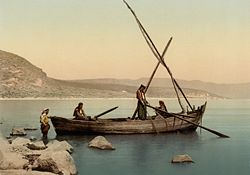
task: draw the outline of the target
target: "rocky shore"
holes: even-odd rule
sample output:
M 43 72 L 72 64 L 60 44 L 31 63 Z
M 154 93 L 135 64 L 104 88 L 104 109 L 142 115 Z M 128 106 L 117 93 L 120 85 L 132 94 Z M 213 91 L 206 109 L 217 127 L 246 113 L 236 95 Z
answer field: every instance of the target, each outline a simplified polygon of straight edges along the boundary
M 65 141 L 60 141 L 54 140 L 45 145 L 42 141 L 37 141 L 33 142 L 26 138 L 17 137 L 10 143 L 4 139 L 0 135 L 0 174 L 3 175 L 51 175 L 55 174 L 64 175 L 73 175 L 77 174 L 76 165 L 75 167 L 74 161 L 71 155 L 73 148 L 70 144 Z

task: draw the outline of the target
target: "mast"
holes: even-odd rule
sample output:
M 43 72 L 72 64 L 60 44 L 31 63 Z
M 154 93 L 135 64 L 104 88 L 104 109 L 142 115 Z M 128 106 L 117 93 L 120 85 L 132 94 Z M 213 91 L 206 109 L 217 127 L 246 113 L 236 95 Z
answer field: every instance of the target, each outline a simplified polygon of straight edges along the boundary
M 135 13 L 125 0 L 122 1 L 127 5 L 128 8 L 131 12 L 135 18 L 138 25 L 143 36 L 151 50 L 154 55 L 158 60 L 167 70 L 171 78 L 178 100 L 179 103 L 181 108 L 182 108 L 182 111 L 185 111 L 185 109 L 182 104 L 178 93 L 177 88 L 179 89 L 186 101 L 191 109 L 193 109 L 191 105 L 185 95 L 181 88 L 178 84 L 176 80 L 174 78 L 172 74 L 172 73 L 169 68 L 164 61 L 162 56 L 159 53 L 155 45 L 151 39 L 149 35 L 143 26 L 140 21 L 137 17 Z

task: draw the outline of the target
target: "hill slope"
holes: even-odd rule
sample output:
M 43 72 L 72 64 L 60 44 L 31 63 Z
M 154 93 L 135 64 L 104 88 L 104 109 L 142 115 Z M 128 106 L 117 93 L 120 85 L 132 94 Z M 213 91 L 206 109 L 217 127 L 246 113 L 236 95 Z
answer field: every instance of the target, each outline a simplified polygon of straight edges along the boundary
M 65 83 L 62 81 L 54 79 L 47 77 L 46 73 L 23 58 L 17 55 L 4 51 L 0 51 L 0 98 L 11 98 L 34 97 L 98 97 L 99 95 L 102 97 L 122 96 L 120 94 L 114 91 L 106 90 L 102 90 L 90 89 L 83 87 L 79 87 Z

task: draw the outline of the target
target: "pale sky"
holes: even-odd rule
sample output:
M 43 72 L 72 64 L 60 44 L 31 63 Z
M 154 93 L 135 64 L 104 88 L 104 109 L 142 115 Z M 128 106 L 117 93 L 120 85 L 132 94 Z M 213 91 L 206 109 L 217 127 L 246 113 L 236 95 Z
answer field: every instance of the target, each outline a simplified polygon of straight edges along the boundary
M 142 77 L 148 77 L 151 73 L 157 62 L 145 42 L 132 15 L 121 0 L 12 0 L 0 0 L 0 50 L 8 51 L 19 55 L 27 59 L 35 65 L 43 69 L 50 77 L 64 79 L 109 78 L 129 78 L 134 79 Z M 200 80 L 221 83 L 229 83 L 250 82 L 250 0 L 137 0 L 127 0 L 142 22 L 161 53 L 169 38 L 173 35 L 173 40 L 165 58 L 173 73 L 176 78 L 188 80 Z M 157 77 L 169 77 L 166 71 L 162 68 L 157 72 Z

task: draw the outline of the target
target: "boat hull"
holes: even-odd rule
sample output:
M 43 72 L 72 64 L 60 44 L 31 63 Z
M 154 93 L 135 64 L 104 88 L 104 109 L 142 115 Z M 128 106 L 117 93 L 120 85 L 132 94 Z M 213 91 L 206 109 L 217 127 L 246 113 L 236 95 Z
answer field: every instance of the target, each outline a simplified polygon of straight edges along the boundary
M 86 134 L 146 134 L 161 133 L 181 131 L 195 131 L 197 128 L 197 126 L 177 118 L 173 117 L 169 117 L 165 118 L 158 116 L 156 116 L 154 120 L 150 119 L 146 120 L 133 120 L 126 118 L 103 119 L 99 119 L 95 121 L 80 120 L 76 120 L 59 117 L 51 117 L 51 120 L 57 134 L 58 135 L 70 135 L 75 134 L 73 135 Z M 182 117 L 185 119 L 196 124 L 200 123 L 206 107 L 206 103 L 200 107 L 196 110 L 185 114 L 189 117 Z

